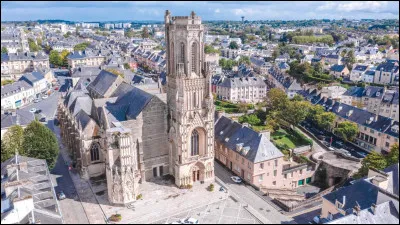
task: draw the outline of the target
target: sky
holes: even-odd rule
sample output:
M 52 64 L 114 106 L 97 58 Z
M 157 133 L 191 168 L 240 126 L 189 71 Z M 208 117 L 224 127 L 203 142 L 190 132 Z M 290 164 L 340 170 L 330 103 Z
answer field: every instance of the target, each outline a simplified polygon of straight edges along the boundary
M 316 19 L 399 19 L 399 1 L 322 1 L 318 2 L 308 1 L 297 1 L 293 2 L 285 1 L 275 1 L 271 2 L 267 1 L 208 1 L 191 2 L 177 1 L 149 1 L 145 2 L 137 1 L 38 1 L 27 2 L 21 1 L 1 1 L 1 21 L 25 21 L 43 19 L 57 19 L 73 21 L 104 21 L 127 20 L 150 20 L 163 21 L 165 10 L 170 10 L 172 16 L 189 16 L 192 10 L 204 20 L 241 20 L 241 16 L 245 16 L 245 20 L 293 20 Z

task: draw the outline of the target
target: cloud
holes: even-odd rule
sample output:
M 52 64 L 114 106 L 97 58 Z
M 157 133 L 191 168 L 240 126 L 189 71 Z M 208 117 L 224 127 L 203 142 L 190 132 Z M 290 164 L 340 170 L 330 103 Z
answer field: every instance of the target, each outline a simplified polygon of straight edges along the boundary
M 173 15 L 189 15 L 192 10 L 196 12 L 204 20 L 240 20 L 243 15 L 249 20 L 270 20 L 274 19 L 287 20 L 322 19 L 322 18 L 331 19 L 351 18 L 356 19 L 366 18 L 377 19 L 397 19 L 399 15 L 399 3 L 387 1 L 381 2 L 377 1 L 355 2 L 357 1 L 343 2 L 332 1 L 320 2 L 313 1 L 299 2 L 287 2 L 283 1 L 275 2 L 269 2 L 219 1 L 209 2 L 205 1 L 201 2 L 176 1 L 166 2 L 158 1 L 146 2 L 134 1 L 130 2 L 120 1 L 76 1 L 41 1 L 35 2 L 1 1 L 1 21 L 24 20 L 51 19 L 60 19 L 76 21 L 101 21 L 124 20 L 157 20 L 162 21 L 165 10 L 170 10 Z

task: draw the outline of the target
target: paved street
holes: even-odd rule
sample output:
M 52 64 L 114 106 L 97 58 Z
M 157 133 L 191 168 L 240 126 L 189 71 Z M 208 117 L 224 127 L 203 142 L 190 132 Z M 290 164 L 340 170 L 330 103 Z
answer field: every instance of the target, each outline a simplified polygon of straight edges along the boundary
M 229 178 L 234 175 L 228 171 L 219 164 L 215 162 L 215 172 L 216 176 L 224 182 L 229 190 L 230 193 L 236 195 L 235 197 L 240 198 L 240 200 L 247 204 L 253 208 L 269 222 L 270 224 L 275 223 L 288 223 L 292 222 L 292 218 L 288 217 L 284 215 L 279 212 L 267 202 L 259 197 L 259 196 L 250 190 L 251 187 L 247 187 L 243 184 L 236 184 Z
M 59 155 L 57 162 L 55 166 L 51 172 L 53 179 L 56 180 L 55 185 L 55 190 L 57 194 L 61 190 L 66 194 L 66 199 L 59 201 L 64 220 L 66 224 L 88 224 L 89 222 L 87 218 L 84 210 L 80 201 L 79 197 L 76 193 L 76 190 L 74 186 L 71 178 L 69 174 L 68 168 L 65 164 L 63 158 Z

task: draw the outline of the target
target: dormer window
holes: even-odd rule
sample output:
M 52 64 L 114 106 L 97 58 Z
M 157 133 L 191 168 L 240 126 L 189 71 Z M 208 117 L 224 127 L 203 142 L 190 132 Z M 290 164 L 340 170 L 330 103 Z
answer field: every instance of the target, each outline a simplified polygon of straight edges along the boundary
M 380 96 L 380 92 L 377 92 L 376 95 L 378 98 Z
M 397 125 L 393 125 L 395 126 L 392 126 L 391 130 L 393 131 L 391 132 L 399 133 L 399 126 Z

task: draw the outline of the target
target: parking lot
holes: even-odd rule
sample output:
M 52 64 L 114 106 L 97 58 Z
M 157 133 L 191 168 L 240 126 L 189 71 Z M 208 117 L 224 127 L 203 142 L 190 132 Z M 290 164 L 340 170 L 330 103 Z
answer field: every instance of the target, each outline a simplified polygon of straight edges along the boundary
M 198 220 L 200 224 L 260 224 L 260 222 L 247 211 L 241 203 L 240 203 L 234 198 L 230 196 L 230 197 L 221 201 L 182 212 L 163 219 L 152 222 L 152 224 L 170 224 L 174 222 L 180 221 L 181 219 L 194 218 Z

